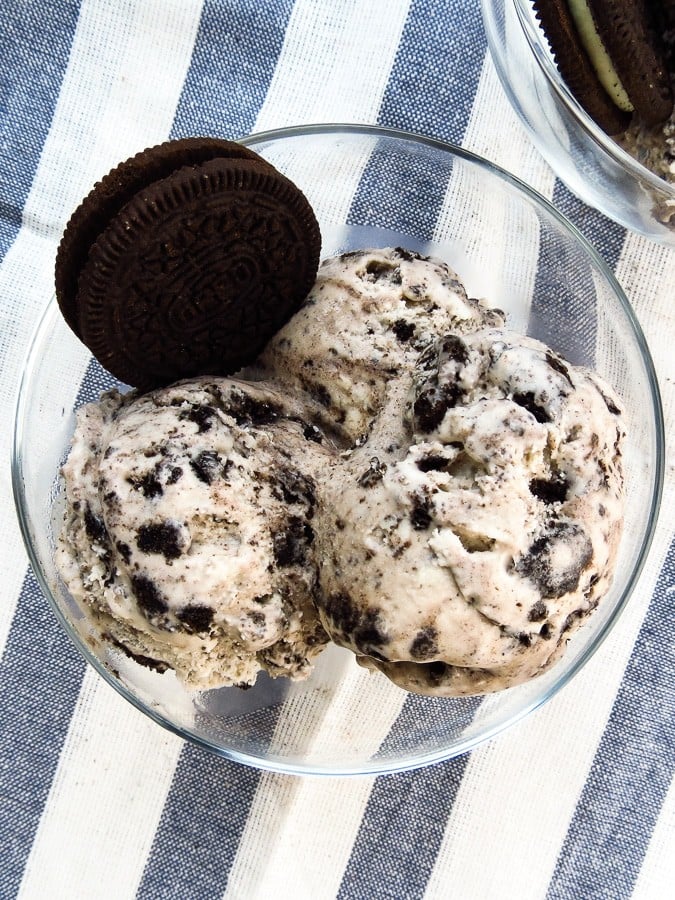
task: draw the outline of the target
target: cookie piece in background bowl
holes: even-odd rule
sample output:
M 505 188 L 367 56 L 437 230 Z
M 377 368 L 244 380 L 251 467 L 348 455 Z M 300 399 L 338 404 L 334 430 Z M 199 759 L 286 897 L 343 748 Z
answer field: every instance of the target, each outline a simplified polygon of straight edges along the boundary
M 675 178 L 670 169 L 674 145 L 672 135 L 672 54 L 660 35 L 667 35 L 673 14 L 670 3 L 659 8 L 658 17 L 645 19 L 645 4 L 632 2 L 618 5 L 593 2 L 571 3 L 566 0 L 482 0 L 483 17 L 490 50 L 503 88 L 527 132 L 556 174 L 579 198 L 623 226 L 662 243 L 675 246 L 675 184 L 668 180 Z M 619 70 L 636 75 L 635 83 L 623 74 L 630 91 L 618 91 L 620 102 L 600 82 L 614 83 L 616 73 L 607 73 L 606 60 L 616 60 Z M 602 65 L 594 66 L 588 48 L 591 38 L 604 54 Z M 572 58 L 582 58 L 596 80 L 593 88 Z M 630 34 L 629 49 L 617 47 L 615 33 Z M 572 12 L 582 7 L 587 25 L 581 27 Z M 583 30 L 591 33 L 585 43 L 580 36 Z M 625 20 L 619 29 L 616 16 L 620 14 Z M 564 18 L 565 28 L 558 27 Z
M 658 125 L 669 117 L 673 109 L 673 95 L 667 68 L 664 46 L 647 5 L 632 0 L 532 0 L 532 4 L 550 47 L 557 66 L 567 85 L 583 107 L 609 135 L 618 135 L 625 131 L 633 118 L 648 126 Z

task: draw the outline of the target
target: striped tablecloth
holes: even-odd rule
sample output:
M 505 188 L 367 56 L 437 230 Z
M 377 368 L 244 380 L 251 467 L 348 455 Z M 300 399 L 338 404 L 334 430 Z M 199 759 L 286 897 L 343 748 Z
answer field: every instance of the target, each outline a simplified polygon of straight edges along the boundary
M 476 0 L 45 0 L 6 0 L 0 20 L 0 573 L 0 897 L 55 898 L 418 898 L 662 898 L 675 896 L 675 534 L 673 457 L 670 451 L 662 516 L 639 588 L 615 630 L 585 670 L 553 701 L 496 740 L 461 758 L 412 773 L 364 779 L 305 779 L 263 773 L 205 754 L 156 726 L 126 703 L 85 664 L 60 631 L 28 568 L 14 513 L 7 462 L 17 381 L 31 332 L 52 291 L 54 249 L 70 212 L 95 180 L 123 157 L 172 135 L 207 134 L 230 137 L 284 125 L 332 121 L 380 123 L 447 139 L 485 155 L 523 178 L 563 209 L 607 258 L 634 305 L 651 346 L 663 392 L 668 439 L 672 442 L 675 389 L 675 253 L 626 232 L 578 203 L 556 180 L 521 131 L 497 82 L 487 50 Z

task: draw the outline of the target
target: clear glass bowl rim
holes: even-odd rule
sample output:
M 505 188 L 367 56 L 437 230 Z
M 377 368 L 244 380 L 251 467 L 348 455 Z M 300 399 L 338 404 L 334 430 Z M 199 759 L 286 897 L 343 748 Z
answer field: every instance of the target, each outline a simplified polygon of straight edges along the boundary
M 538 39 L 526 17 L 523 5 L 530 0 L 502 0 L 504 5 L 511 4 L 515 9 L 520 26 L 539 68 L 555 94 L 570 114 L 600 149 L 634 177 L 644 182 L 661 193 L 669 195 L 675 200 L 675 185 L 669 183 L 651 171 L 627 152 L 615 141 L 592 119 L 570 91 L 549 56 L 547 50 Z M 485 12 L 494 6 L 495 0 L 481 0 L 486 31 L 493 32 L 491 46 L 502 45 L 491 26 L 492 15 Z M 506 73 L 502 71 L 504 85 L 508 84 Z M 499 60 L 499 68 L 503 70 L 503 60 Z M 512 106 L 517 109 L 517 105 L 511 96 Z
M 146 705 L 110 673 L 86 645 L 61 610 L 42 571 L 32 539 L 24 498 L 23 457 L 23 424 L 26 412 L 27 387 L 31 382 L 33 365 L 38 362 L 33 353 L 56 310 L 54 297 L 47 303 L 30 341 L 17 391 L 10 459 L 13 496 L 21 533 L 32 570 L 59 623 L 80 654 L 123 698 L 162 727 L 186 740 L 223 758 L 261 770 L 290 775 L 337 776 L 373 776 L 408 771 L 445 761 L 468 752 L 488 741 L 538 708 L 558 693 L 588 661 L 609 634 L 636 586 L 654 536 L 663 488 L 665 464 L 665 430 L 660 393 L 653 361 L 640 325 L 623 290 L 604 260 L 578 229 L 545 198 L 511 173 L 484 158 L 451 143 L 411 132 L 372 125 L 331 123 L 294 126 L 253 133 L 238 140 L 251 148 L 270 141 L 316 135 L 347 134 L 394 139 L 433 148 L 447 154 L 464 159 L 493 174 L 521 192 L 553 218 L 581 247 L 602 273 L 615 294 L 632 329 L 646 369 L 649 395 L 654 414 L 655 448 L 655 473 L 648 527 L 643 537 L 634 567 L 621 596 L 602 630 L 596 634 L 565 673 L 532 702 L 477 734 L 447 747 L 399 760 L 371 759 L 367 765 L 337 766 L 308 765 L 265 757 L 218 745 L 188 728 L 181 728 L 157 711 Z

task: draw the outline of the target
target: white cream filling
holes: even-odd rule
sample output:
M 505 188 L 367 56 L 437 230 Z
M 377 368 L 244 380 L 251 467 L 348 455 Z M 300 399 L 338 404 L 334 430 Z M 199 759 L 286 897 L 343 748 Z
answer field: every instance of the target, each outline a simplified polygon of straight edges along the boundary
M 593 17 L 586 0 L 568 0 L 568 6 L 580 36 L 583 45 L 601 83 L 615 104 L 622 110 L 633 113 L 634 108 L 623 86 L 596 28 Z

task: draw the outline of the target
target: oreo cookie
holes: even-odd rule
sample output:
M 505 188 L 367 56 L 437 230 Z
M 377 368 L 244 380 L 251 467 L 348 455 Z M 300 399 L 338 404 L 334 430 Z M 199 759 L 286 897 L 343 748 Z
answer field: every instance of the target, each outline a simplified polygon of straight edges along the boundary
M 534 0 L 533 6 L 547 38 L 560 72 L 570 90 L 592 118 L 610 135 L 617 135 L 626 129 L 634 111 L 647 126 L 667 120 L 673 108 L 673 98 L 664 54 L 648 16 L 647 6 L 639 0 Z
M 73 213 L 66 227 L 57 252 L 55 271 L 56 298 L 62 313 L 72 330 L 81 337 L 77 302 L 78 280 L 86 262 L 90 247 L 104 230 L 110 221 L 137 192 L 157 180 L 168 176 L 182 166 L 199 164 L 215 158 L 263 159 L 239 143 L 215 138 L 186 138 L 170 141 L 144 150 L 120 163 L 98 182 Z
M 319 263 L 320 233 L 314 213 L 302 192 L 261 157 L 239 144 L 210 138 L 195 138 L 169 142 L 147 150 L 121 164 L 97 184 L 70 219 L 56 256 L 56 298 L 66 321 L 104 367 L 121 380 L 143 391 L 195 375 L 230 374 L 253 360 L 271 336 L 290 318 L 311 288 Z

